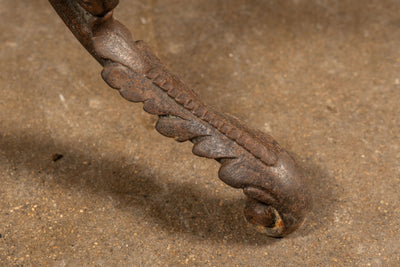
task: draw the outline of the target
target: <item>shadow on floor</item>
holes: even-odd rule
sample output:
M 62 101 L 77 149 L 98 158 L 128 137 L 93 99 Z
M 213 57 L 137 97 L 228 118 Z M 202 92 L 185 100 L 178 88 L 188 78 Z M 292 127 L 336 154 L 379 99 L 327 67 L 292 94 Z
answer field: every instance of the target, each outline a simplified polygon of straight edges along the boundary
M 137 218 L 150 221 L 168 232 L 194 235 L 200 239 L 217 240 L 238 243 L 270 245 L 280 240 L 269 238 L 250 229 L 242 216 L 242 209 L 244 205 L 244 197 L 227 201 L 209 193 L 201 184 L 197 185 L 167 181 L 163 183 L 157 182 L 149 172 L 146 166 L 139 166 L 123 163 L 123 158 L 103 158 L 99 160 L 97 155 L 89 150 L 85 150 L 82 145 L 67 146 L 44 136 L 31 136 L 20 134 L 0 135 L 0 149 L 13 166 L 16 172 L 21 169 L 31 172 L 40 173 L 40 178 L 32 178 L 45 186 L 60 185 L 67 191 L 72 190 L 79 190 L 87 194 L 99 194 L 118 200 L 118 208 L 127 212 L 135 212 L 138 208 L 145 212 L 146 216 Z M 304 170 L 314 196 L 314 206 L 313 211 L 303 227 L 286 238 L 293 238 L 306 235 L 322 227 L 325 218 L 332 222 L 331 210 L 326 207 L 331 206 L 334 199 L 332 187 L 332 179 L 316 166 L 310 165 L 304 165 Z M 160 170 L 155 170 L 157 176 L 165 177 Z

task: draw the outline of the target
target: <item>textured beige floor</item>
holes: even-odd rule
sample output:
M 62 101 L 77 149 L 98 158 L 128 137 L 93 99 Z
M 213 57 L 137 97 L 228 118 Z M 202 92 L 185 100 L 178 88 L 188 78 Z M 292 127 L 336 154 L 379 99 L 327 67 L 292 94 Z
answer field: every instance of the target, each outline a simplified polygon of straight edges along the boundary
M 0 266 L 105 266 L 164 265 L 329 266 L 400 266 L 400 2 L 396 0 L 353 1 L 305 0 L 280 1 L 276 0 L 249 1 L 241 0 L 182 0 L 122 1 L 115 14 L 133 33 L 136 39 L 145 39 L 163 60 L 209 103 L 244 120 L 253 127 L 268 131 L 292 153 L 305 172 L 314 198 L 313 210 L 302 228 L 285 239 L 271 239 L 250 230 L 241 216 L 244 198 L 241 192 L 228 187 L 217 179 L 218 163 L 192 156 L 190 143 L 179 144 L 158 134 L 153 128 L 156 118 L 145 113 L 140 104 L 129 103 L 104 84 L 99 75 L 101 68 L 76 41 L 46 1 L 33 0 L 29 1 L 0 0 Z M 64 155 L 60 160 L 52 161 L 56 154 Z

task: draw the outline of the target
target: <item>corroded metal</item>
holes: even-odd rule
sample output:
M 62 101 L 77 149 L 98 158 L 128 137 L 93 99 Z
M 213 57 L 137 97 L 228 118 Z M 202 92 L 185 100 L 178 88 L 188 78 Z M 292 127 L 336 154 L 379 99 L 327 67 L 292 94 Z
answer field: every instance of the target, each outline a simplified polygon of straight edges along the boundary
M 275 237 L 284 236 L 300 226 L 310 206 L 310 197 L 301 174 L 297 169 L 294 161 L 284 149 L 268 134 L 249 128 L 236 118 L 219 112 L 202 102 L 194 91 L 190 89 L 160 61 L 143 41 L 134 41 L 129 31 L 111 15 L 119 0 L 49 0 L 59 15 L 81 43 L 103 67 L 102 76 L 109 86 L 119 91 L 122 97 L 133 102 L 143 102 L 144 110 L 159 117 L 156 127 L 157 131 L 180 142 L 190 141 L 194 144 L 193 153 L 199 156 L 217 160 L 221 165 L 218 175 L 221 180 L 232 187 L 242 189 L 247 198 L 247 202 L 244 211 L 245 218 L 260 231 Z

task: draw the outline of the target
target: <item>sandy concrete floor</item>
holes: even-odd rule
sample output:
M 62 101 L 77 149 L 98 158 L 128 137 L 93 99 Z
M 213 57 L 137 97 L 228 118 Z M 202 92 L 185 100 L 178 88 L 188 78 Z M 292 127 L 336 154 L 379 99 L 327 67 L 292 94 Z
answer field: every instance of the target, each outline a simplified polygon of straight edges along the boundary
M 242 216 L 244 194 L 223 184 L 217 177 L 218 162 L 192 156 L 190 143 L 179 144 L 158 134 L 154 129 L 156 118 L 145 113 L 141 104 L 132 104 L 122 99 L 117 92 L 108 88 L 99 75 L 101 68 L 77 42 L 45 0 L 26 1 L 0 0 L 0 266 L 105 266 L 164 265 L 329 266 L 396 266 L 400 265 L 400 13 L 400 2 L 396 0 L 345 1 L 313 0 L 296 0 L 228 1 L 204 0 L 122 1 L 115 14 L 133 33 L 136 39 L 146 40 L 163 60 L 208 102 L 224 112 L 233 114 L 254 127 L 270 132 L 296 159 L 306 174 L 314 199 L 314 207 L 303 227 L 284 239 L 271 239 L 248 228 Z

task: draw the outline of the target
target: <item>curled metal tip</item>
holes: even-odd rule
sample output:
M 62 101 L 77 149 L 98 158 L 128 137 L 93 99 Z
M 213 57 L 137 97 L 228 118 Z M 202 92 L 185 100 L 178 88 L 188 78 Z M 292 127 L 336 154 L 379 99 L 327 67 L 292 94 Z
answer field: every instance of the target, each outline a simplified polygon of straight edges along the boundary
M 244 209 L 244 215 L 247 221 L 252 228 L 259 232 L 267 235 L 273 237 L 283 237 L 287 235 L 295 230 L 302 224 L 303 220 L 300 221 L 295 224 L 292 224 L 288 227 L 281 215 L 279 214 L 278 210 L 273 207 L 253 199 L 248 199 L 246 205 Z

